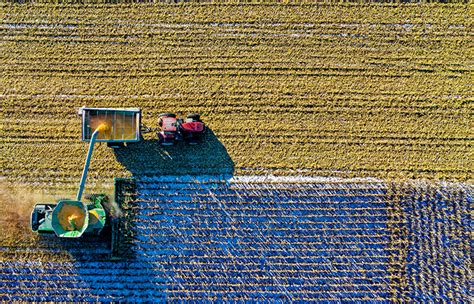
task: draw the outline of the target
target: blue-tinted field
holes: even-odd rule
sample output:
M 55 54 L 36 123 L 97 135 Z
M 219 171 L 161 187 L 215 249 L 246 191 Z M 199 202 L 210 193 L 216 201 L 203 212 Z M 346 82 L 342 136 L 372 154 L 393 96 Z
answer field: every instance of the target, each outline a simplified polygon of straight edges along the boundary
M 129 240 L 133 254 L 120 261 L 109 261 L 100 254 L 105 248 L 66 247 L 71 257 L 67 262 L 22 260 L 28 249 L 1 248 L 0 252 L 10 254 L 9 260 L 0 259 L 0 293 L 3 300 L 65 301 L 69 300 L 90 301 L 148 301 L 183 300 L 322 301 L 368 300 L 386 302 L 398 299 L 431 301 L 444 300 L 467 301 L 469 273 L 469 218 L 472 190 L 458 185 L 426 188 L 422 185 L 389 185 L 378 180 L 364 179 L 294 178 L 244 176 L 229 178 L 220 176 L 168 177 L 118 181 L 128 186 L 118 199 L 128 198 L 123 212 L 130 219 Z M 66 249 L 47 246 L 36 249 L 51 253 Z M 11 260 L 12 253 L 18 256 L 17 262 Z

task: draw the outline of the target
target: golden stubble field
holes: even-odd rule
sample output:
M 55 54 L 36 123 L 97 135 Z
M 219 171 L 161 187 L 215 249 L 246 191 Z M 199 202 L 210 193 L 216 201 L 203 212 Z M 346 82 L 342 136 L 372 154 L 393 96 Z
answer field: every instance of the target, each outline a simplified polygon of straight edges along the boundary
M 257 215 L 263 224 L 271 217 L 284 228 L 293 213 L 298 225 L 285 233 L 273 232 L 260 249 L 279 248 L 286 255 L 299 238 L 307 238 L 293 253 L 297 256 L 308 251 L 317 259 L 323 251 L 315 248 L 342 243 L 337 252 L 349 262 L 339 265 L 358 274 L 368 265 L 383 267 L 387 280 L 362 282 L 362 290 L 379 287 L 388 294 L 379 300 L 420 300 L 419 296 L 442 294 L 447 289 L 445 301 L 464 301 L 470 275 L 469 216 L 472 194 L 473 152 L 472 35 L 472 4 L 414 4 L 335 4 L 178 4 L 94 4 L 80 5 L 32 4 L 24 5 L 0 3 L 0 98 L 1 102 L 0 155 L 0 245 L 1 281 L 7 286 L 0 291 L 0 297 L 6 300 L 75 301 L 125 300 L 124 294 L 147 297 L 143 290 L 158 290 L 147 301 L 155 301 L 161 292 L 160 286 L 140 285 L 161 276 L 153 266 L 160 263 L 173 269 L 181 264 L 168 257 L 160 262 L 161 254 L 148 254 L 185 235 L 174 254 L 182 257 L 182 244 L 196 247 L 203 244 L 203 236 L 215 236 L 239 222 L 252 226 Z M 159 112 L 175 112 L 181 115 L 198 111 L 212 131 L 200 146 L 160 147 L 151 133 L 142 142 L 118 151 L 97 144 L 85 192 L 104 191 L 111 194 L 113 177 L 179 174 L 233 174 L 239 176 L 261 174 L 360 177 L 378 177 L 353 183 L 342 180 L 308 184 L 233 183 L 231 188 L 214 188 L 194 181 L 177 187 L 172 182 L 146 185 L 143 197 L 134 200 L 124 214 L 139 212 L 133 242 L 142 260 L 152 259 L 153 265 L 136 263 L 134 259 L 112 266 L 105 261 L 88 263 L 88 259 L 103 254 L 97 243 L 65 242 L 57 238 L 41 238 L 29 231 L 29 217 L 33 204 L 72 196 L 78 184 L 88 145 L 80 141 L 80 121 L 75 112 L 80 107 L 141 107 L 145 125 L 156 127 Z M 269 276 L 287 279 L 330 278 L 323 262 L 307 263 L 308 273 L 297 266 Z M 199 280 L 187 265 L 181 279 L 192 279 L 183 292 L 199 291 Z M 367 246 L 368 256 L 346 255 L 347 248 Z M 230 265 L 235 259 L 220 255 L 207 243 L 210 256 Z M 357 284 L 336 282 L 333 290 L 353 290 Z M 422 180 L 401 182 L 397 179 L 459 180 L 469 185 Z M 309 301 L 318 298 L 303 289 L 294 298 Z M 188 228 L 182 214 L 193 211 L 192 225 Z M 226 296 L 240 285 L 220 285 Z M 132 291 L 116 285 L 123 280 L 134 283 Z M 356 225 L 351 239 L 346 237 L 346 224 Z M 183 200 L 182 194 L 196 188 L 191 201 Z M 301 229 L 305 220 L 320 226 Z M 221 228 L 208 226 L 209 219 L 215 220 Z M 237 215 L 232 221 L 224 221 L 229 213 Z M 255 232 L 242 224 L 244 234 Z M 330 230 L 336 231 L 334 239 L 327 237 Z M 170 299 L 185 299 L 171 292 Z M 248 248 L 261 244 L 257 238 Z M 156 224 L 172 220 L 172 225 Z M 198 265 L 194 256 L 191 265 Z M 380 252 L 381 243 L 387 251 Z M 161 235 L 167 239 L 155 241 Z
M 142 107 L 144 124 L 155 127 L 160 112 L 199 112 L 214 134 L 218 144 L 204 144 L 199 148 L 160 148 L 152 140 L 130 152 L 115 153 L 101 144 L 95 149 L 89 177 L 89 187 L 110 187 L 112 178 L 140 174 L 218 173 L 222 166 L 235 167 L 235 174 L 263 173 L 350 176 L 372 176 L 384 178 L 436 178 L 466 180 L 472 179 L 472 115 L 472 22 L 469 5 L 420 4 L 416 5 L 213 5 L 209 4 L 159 5 L 67 5 L 41 4 L 17 5 L 2 3 L 0 11 L 1 22 L 0 91 L 2 103 L 1 122 L 1 166 L 6 182 L 57 193 L 76 189 L 87 148 L 80 140 L 80 120 L 76 115 L 77 108 L 86 105 L 92 107 Z

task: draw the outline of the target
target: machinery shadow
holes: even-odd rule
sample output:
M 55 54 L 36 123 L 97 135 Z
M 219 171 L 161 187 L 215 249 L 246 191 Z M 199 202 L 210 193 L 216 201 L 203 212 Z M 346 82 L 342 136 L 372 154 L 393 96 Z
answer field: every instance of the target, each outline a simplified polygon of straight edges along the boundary
M 114 150 L 115 158 L 135 177 L 141 177 L 163 175 L 218 175 L 222 174 L 229 175 L 233 175 L 234 169 L 234 164 L 225 147 L 219 140 L 212 130 L 208 128 L 201 141 L 196 145 L 190 145 L 183 142 L 179 142 L 172 146 L 162 146 L 157 139 L 156 134 L 147 134 L 148 138 L 144 138 L 140 142 L 129 144 L 125 147 Z
M 135 237 L 134 235 L 141 218 L 145 216 L 146 211 L 140 204 L 140 198 L 135 197 L 136 189 L 136 182 L 144 178 L 185 176 L 189 178 L 205 176 L 220 176 L 226 179 L 232 177 L 234 172 L 234 164 L 226 149 L 212 130 L 208 128 L 197 145 L 190 145 L 184 142 L 178 142 L 172 146 L 162 146 L 155 134 L 145 134 L 146 138 L 142 138 L 140 142 L 129 144 L 123 148 L 114 149 L 115 158 L 131 173 L 132 178 L 115 178 L 115 200 L 122 212 L 120 223 L 120 227 L 115 227 L 120 230 L 121 239 L 113 240 L 118 246 L 118 250 L 115 255 L 135 259 L 135 249 L 133 245 Z
M 75 261 L 81 262 L 88 261 L 97 261 L 110 259 L 112 253 L 111 248 L 110 228 L 104 228 L 104 229 L 99 236 L 93 236 L 87 235 L 76 239 L 72 238 L 70 239 L 57 237 L 54 233 L 47 234 L 43 234 L 36 239 L 36 244 L 41 248 L 49 248 L 65 252 Z

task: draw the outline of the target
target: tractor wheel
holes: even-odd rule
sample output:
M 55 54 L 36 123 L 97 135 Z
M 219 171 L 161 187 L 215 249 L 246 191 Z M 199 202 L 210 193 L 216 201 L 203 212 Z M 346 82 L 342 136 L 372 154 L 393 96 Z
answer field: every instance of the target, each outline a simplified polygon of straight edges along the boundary
M 164 140 L 164 138 L 162 134 L 160 133 L 162 132 L 158 132 L 157 136 L 159 144 L 160 143 L 161 144 Z
M 157 116 L 159 117 L 169 117 L 176 118 L 176 114 L 168 113 L 162 113 Z
M 189 119 L 192 119 L 196 121 L 200 121 L 200 114 L 194 113 L 187 115 L 188 120 Z

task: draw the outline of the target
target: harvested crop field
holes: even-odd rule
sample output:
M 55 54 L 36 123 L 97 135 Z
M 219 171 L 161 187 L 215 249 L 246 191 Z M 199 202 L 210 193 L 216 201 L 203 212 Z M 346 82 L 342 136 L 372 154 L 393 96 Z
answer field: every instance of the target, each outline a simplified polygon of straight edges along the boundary
M 136 181 L 119 180 L 117 199 L 122 205 L 131 227 L 127 241 L 132 254 L 120 261 L 112 261 L 103 258 L 103 251 L 96 243 L 46 242 L 34 245 L 26 243 L 0 249 L 0 300 L 54 301 L 158 301 L 195 300 L 312 301 L 316 300 L 429 301 L 464 302 L 469 296 L 470 265 L 469 248 L 469 212 L 474 192 L 472 188 L 456 184 L 435 184 L 415 182 L 403 184 L 387 184 L 375 179 L 353 179 L 244 176 L 229 178 L 218 176 L 169 176 Z
M 472 179 L 472 99 L 472 21 L 469 4 L 366 4 L 247 5 L 201 4 L 162 5 L 158 4 L 74 5 L 33 4 L 22 5 L 3 3 L 1 7 L 1 49 L 2 151 L 1 166 L 8 181 L 50 191 L 72 189 L 79 177 L 87 148 L 80 141 L 80 121 L 76 116 L 77 108 L 84 105 L 95 107 L 142 107 L 144 124 L 155 127 L 160 112 L 200 113 L 232 160 L 237 174 L 259 174 L 263 173 L 319 175 Z M 221 154 L 213 155 L 213 146 L 189 153 L 158 148 L 142 153 L 140 160 L 146 173 L 157 174 L 218 173 L 223 160 Z M 97 183 L 110 182 L 112 177 L 133 175 L 122 159 L 118 159 L 111 150 L 102 145 L 96 150 L 91 167 L 90 181 Z
M 472 76 L 473 34 L 472 4 L 356 4 L 352 3 L 258 4 L 180 3 L 88 4 L 0 3 L 0 99 L 2 103 L 0 137 L 0 301 L 88 301 L 172 302 L 180 300 L 274 302 L 300 301 L 445 302 L 469 302 L 471 274 L 471 218 L 473 199 L 473 105 Z M 111 258 L 111 242 L 115 239 L 106 226 L 102 235 L 68 240 L 30 232 L 29 215 L 34 203 L 75 196 L 87 151 L 87 144 L 81 141 L 81 120 L 76 113 L 81 106 L 114 108 L 123 107 L 142 108 L 142 124 L 156 129 L 159 113 L 199 113 L 209 129 L 199 145 L 160 146 L 155 132 L 144 134 L 143 140 L 114 150 L 102 143 L 95 146 L 85 193 L 108 193 L 120 206 L 120 245 Z

